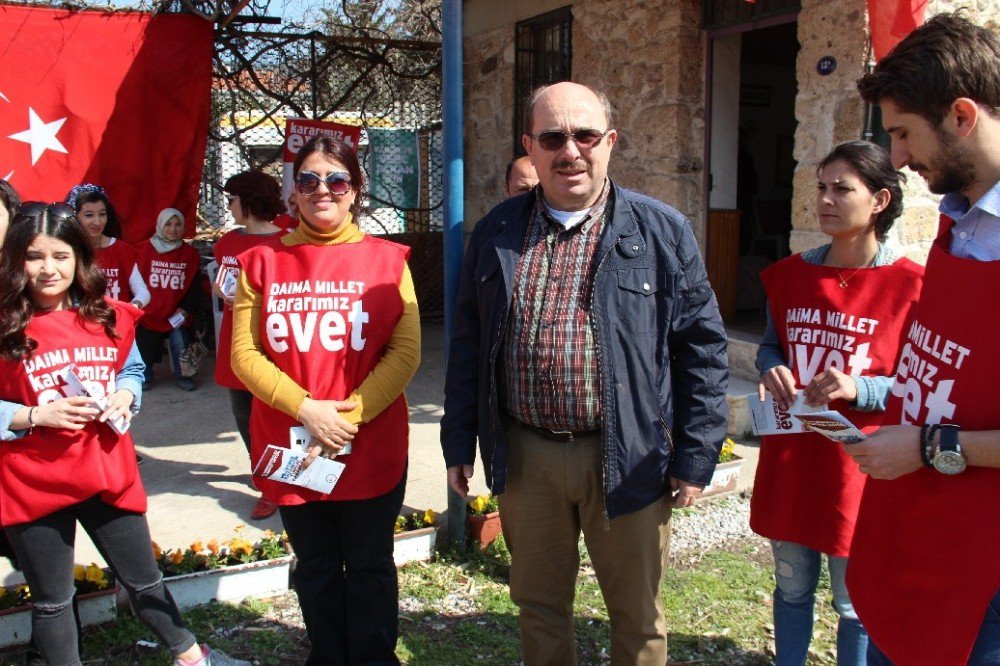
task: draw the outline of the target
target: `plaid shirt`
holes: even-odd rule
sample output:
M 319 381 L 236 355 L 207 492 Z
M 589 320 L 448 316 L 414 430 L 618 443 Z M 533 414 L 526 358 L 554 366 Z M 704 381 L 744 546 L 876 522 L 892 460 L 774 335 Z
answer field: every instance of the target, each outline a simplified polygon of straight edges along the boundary
M 557 431 L 582 431 L 600 428 L 599 367 L 591 312 L 593 283 L 596 270 L 596 249 L 611 208 L 608 204 L 611 187 L 606 183 L 601 195 L 580 224 L 567 230 L 550 216 L 540 195 L 531 216 L 521 255 L 515 272 L 511 319 L 504 345 L 504 361 L 506 408 L 511 416 L 527 424 Z

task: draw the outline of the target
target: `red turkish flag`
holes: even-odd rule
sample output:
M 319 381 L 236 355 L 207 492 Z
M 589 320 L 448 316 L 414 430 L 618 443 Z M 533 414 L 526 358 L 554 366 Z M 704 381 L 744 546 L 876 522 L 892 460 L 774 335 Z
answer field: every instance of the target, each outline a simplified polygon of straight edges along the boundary
M 134 243 L 153 235 L 157 213 L 165 207 L 175 207 L 187 215 L 187 233 L 192 236 L 206 143 L 210 108 L 213 25 L 193 15 L 61 10 L 0 4 L 0 176 L 9 180 L 24 200 L 61 201 L 74 185 L 84 182 L 102 184 L 123 221 L 124 239 Z
M 922 24 L 927 0 L 867 0 L 871 37 L 876 61 L 883 57 L 898 43 L 918 26 Z

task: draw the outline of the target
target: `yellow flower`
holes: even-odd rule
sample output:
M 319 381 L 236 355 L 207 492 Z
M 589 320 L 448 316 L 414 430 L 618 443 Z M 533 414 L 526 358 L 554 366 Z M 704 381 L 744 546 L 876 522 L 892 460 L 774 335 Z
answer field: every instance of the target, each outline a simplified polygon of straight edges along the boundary
M 99 566 L 92 562 L 86 569 L 85 579 L 90 582 L 100 585 L 106 585 L 106 578 L 105 573 Z
M 79 581 L 85 580 L 86 576 L 86 566 L 79 564 L 74 564 L 74 580 Z
M 171 553 L 169 559 L 173 564 L 178 565 L 183 561 L 183 555 L 180 551 L 176 551 Z
M 486 507 L 489 501 L 488 497 L 484 496 L 477 496 L 470 504 L 471 508 L 478 513 L 482 513 Z
M 398 516 L 395 522 L 394 527 L 394 533 L 400 533 L 406 530 L 406 518 L 403 516 Z
M 263 537 L 267 539 L 271 539 L 275 538 L 275 533 L 269 529 L 264 531 L 263 536 Z
M 220 551 L 220 547 L 217 540 L 213 539 L 207 544 L 208 551 L 213 555 L 218 555 Z
M 159 545 L 153 540 L 152 546 L 154 558 L 158 560 L 162 557 L 162 551 Z
M 6 596 L 8 590 L 4 587 L 0 586 L 0 599 L 1 599 Z
M 424 522 L 428 525 L 435 525 L 437 520 L 436 513 L 431 509 L 427 509 L 424 514 Z
M 201 552 L 205 548 L 200 541 L 194 541 L 190 546 L 190 550 L 195 553 Z
M 234 538 L 228 544 L 231 553 L 235 555 L 250 554 L 253 550 L 253 545 L 249 542 L 240 538 Z

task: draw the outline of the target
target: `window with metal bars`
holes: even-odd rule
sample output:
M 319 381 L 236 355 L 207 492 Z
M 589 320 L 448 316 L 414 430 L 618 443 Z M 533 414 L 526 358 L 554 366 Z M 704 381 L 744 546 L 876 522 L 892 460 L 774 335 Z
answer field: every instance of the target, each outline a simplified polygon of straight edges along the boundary
M 569 80 L 571 76 L 572 42 L 571 37 L 572 18 L 571 7 L 567 6 L 518 23 L 515 27 L 514 112 L 513 124 L 514 156 L 525 154 L 520 138 L 526 130 L 524 114 L 527 100 L 533 90 L 539 86 Z

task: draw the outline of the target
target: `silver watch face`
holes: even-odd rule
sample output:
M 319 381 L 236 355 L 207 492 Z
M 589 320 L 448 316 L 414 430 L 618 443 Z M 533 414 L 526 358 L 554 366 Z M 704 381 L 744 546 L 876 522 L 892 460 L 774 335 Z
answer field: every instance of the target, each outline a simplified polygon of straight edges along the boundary
M 942 474 L 951 475 L 959 474 L 965 470 L 966 466 L 966 462 L 964 457 L 960 452 L 956 451 L 945 450 L 937 453 L 933 460 L 933 465 L 936 470 Z

